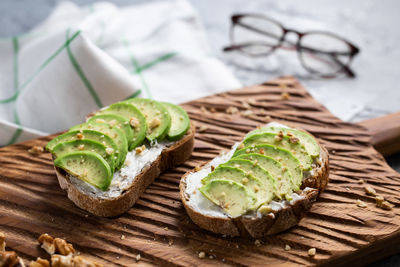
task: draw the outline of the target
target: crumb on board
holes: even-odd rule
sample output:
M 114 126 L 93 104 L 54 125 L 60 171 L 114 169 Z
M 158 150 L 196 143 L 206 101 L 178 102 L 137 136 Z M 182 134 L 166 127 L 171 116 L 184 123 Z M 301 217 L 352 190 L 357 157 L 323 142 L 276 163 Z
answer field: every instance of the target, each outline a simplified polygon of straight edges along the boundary
M 239 109 L 235 107 L 231 106 L 230 106 L 226 109 L 226 113 L 229 114 L 234 115 L 232 114 L 237 114 L 239 111 Z
M 365 186 L 364 189 L 367 195 L 376 196 L 376 193 L 375 188 L 374 190 L 371 186 L 367 185 L 369 186 Z
M 44 152 L 44 148 L 40 146 L 33 146 L 27 151 L 31 154 L 34 155 L 38 155 Z
M 308 254 L 310 257 L 314 257 L 316 254 L 316 248 L 311 248 L 308 250 Z
M 365 208 L 367 207 L 366 203 L 359 199 L 357 199 L 356 203 L 358 207 Z
M 385 200 L 383 196 L 376 196 L 375 198 L 376 202 L 376 206 L 384 210 L 393 210 L 391 209 L 395 206 L 389 202 Z
M 200 125 L 202 126 L 198 127 L 197 132 L 201 133 L 206 131 L 208 128 L 208 127 L 204 125 Z
M 254 112 L 252 110 L 248 109 L 242 112 L 241 113 L 242 116 L 244 117 L 248 117 L 254 114 Z
M 281 99 L 286 100 L 290 99 L 290 94 L 287 92 L 283 92 L 281 95 Z

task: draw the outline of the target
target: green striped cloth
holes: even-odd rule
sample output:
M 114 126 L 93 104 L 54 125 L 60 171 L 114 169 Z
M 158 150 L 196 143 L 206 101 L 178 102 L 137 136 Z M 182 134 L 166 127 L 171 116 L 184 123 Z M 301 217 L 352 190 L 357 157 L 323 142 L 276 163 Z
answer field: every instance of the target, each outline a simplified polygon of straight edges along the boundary
M 221 62 L 211 56 L 205 35 L 196 13 L 186 0 L 171 0 L 119 8 L 109 3 L 99 3 L 84 7 L 79 7 L 69 2 L 60 3 L 44 22 L 28 33 L 10 38 L 0 39 L 0 127 L 0 146 L 6 145 L 64 130 L 75 124 L 80 123 L 87 114 L 111 103 L 135 96 L 153 98 L 157 100 L 179 103 L 240 86 L 238 82 Z

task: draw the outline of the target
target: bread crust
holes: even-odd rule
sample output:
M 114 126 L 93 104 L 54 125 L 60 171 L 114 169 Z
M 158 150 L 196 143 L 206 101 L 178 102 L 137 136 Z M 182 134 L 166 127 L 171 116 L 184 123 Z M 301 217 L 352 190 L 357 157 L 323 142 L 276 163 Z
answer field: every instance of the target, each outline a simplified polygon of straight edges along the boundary
M 164 149 L 155 161 L 150 165 L 144 168 L 137 176 L 129 187 L 118 197 L 102 199 L 81 192 L 75 185 L 71 183 L 70 176 L 62 169 L 55 167 L 55 169 L 60 186 L 63 190 L 67 191 L 68 198 L 74 202 L 79 207 L 95 215 L 105 217 L 111 217 L 119 215 L 129 210 L 149 185 L 165 170 L 181 164 L 191 157 L 194 145 L 195 126 L 191 122 L 191 127 L 182 139 L 178 140 L 172 145 Z
M 284 231 L 298 224 L 298 223 L 310 209 L 312 205 L 316 200 L 318 196 L 327 186 L 329 179 L 329 160 L 328 151 L 317 141 L 321 149 L 321 163 L 319 167 L 314 169 L 313 175 L 303 179 L 299 194 L 302 198 L 281 209 L 258 217 L 254 216 L 242 216 L 234 219 L 226 218 L 214 217 L 202 214 L 191 207 L 188 203 L 190 196 L 186 192 L 186 178 L 192 171 L 185 174 L 182 178 L 180 184 L 180 194 L 182 202 L 188 214 L 192 221 L 202 228 L 219 234 L 257 238 L 261 238 Z M 303 189 L 308 188 L 307 191 Z

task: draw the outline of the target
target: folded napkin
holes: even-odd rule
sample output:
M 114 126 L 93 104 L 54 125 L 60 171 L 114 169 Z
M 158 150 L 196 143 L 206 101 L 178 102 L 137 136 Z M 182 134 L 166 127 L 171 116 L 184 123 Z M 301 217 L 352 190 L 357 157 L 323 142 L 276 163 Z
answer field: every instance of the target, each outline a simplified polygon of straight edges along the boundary
M 221 91 L 241 87 L 239 83 L 222 63 L 211 55 L 205 34 L 197 14 L 186 0 L 172 0 L 119 8 L 109 3 L 97 3 L 83 8 L 69 2 L 64 2 L 58 5 L 46 21 L 28 33 L 8 39 L 0 39 L 0 140 L 0 146 L 6 145 L 47 134 L 64 130 L 83 121 L 85 115 L 114 102 L 137 96 L 175 103 L 179 103 Z

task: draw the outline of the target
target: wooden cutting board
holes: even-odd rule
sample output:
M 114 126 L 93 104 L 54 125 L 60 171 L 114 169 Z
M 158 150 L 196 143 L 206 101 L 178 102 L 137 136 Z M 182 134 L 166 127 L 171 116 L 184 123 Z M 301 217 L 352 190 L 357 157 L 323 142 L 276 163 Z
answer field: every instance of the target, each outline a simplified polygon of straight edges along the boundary
M 59 187 L 53 168 L 50 154 L 46 153 L 36 156 L 27 152 L 31 146 L 44 146 L 53 136 L 33 140 L 0 149 L 0 230 L 6 234 L 8 250 L 14 250 L 27 261 L 37 257 L 48 257 L 40 248 L 36 240 L 40 234 L 45 233 L 64 238 L 73 243 L 74 247 L 84 255 L 110 266 L 130 266 L 136 264 L 136 255 L 142 255 L 139 264 L 163 266 L 236 265 L 327 265 L 357 266 L 372 262 L 400 251 L 400 175 L 389 167 L 382 156 L 370 144 L 370 136 L 364 127 L 343 122 L 335 117 L 311 97 L 303 87 L 293 78 L 280 78 L 258 86 L 249 87 L 192 101 L 183 105 L 197 126 L 195 150 L 191 159 L 183 165 L 164 173 L 147 190 L 130 211 L 116 218 L 99 218 L 77 208 Z M 214 157 L 240 139 L 249 131 L 271 119 L 301 127 L 314 134 L 329 151 L 331 168 L 330 182 L 326 190 L 298 226 L 280 234 L 264 239 L 259 247 L 252 240 L 224 237 L 204 231 L 191 222 L 185 212 L 179 199 L 178 188 L 180 178 L 185 172 Z M 392 211 L 386 211 L 376 207 L 374 198 L 365 194 L 364 185 L 358 183 L 358 179 L 363 179 L 396 207 Z M 307 250 L 313 247 L 318 251 L 315 257 L 308 257 Z M 226 110 L 235 106 L 241 113 L 227 114 Z M 359 199 L 367 203 L 367 208 L 358 207 L 355 202 Z M 208 256 L 204 259 L 198 259 L 199 251 L 204 251 Z M 285 245 L 292 247 L 289 251 L 285 251 Z

